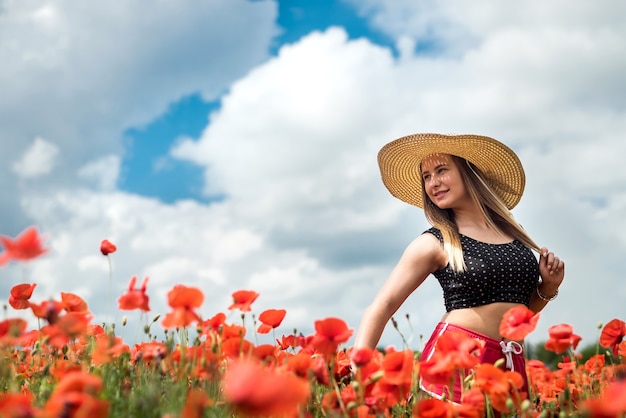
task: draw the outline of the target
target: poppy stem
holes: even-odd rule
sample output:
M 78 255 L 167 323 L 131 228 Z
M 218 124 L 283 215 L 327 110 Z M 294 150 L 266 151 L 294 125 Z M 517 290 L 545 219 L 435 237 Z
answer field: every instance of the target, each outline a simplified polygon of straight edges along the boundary
M 395 330 L 398 332 L 403 342 L 403 349 L 409 349 L 409 345 L 405 337 L 398 327 L 398 324 L 394 317 L 391 317 L 391 321 Z
M 109 267 L 109 284 L 107 302 L 107 307 L 106 322 L 108 325 L 110 318 L 111 301 L 112 293 L 112 264 L 109 255 L 106 255 Z

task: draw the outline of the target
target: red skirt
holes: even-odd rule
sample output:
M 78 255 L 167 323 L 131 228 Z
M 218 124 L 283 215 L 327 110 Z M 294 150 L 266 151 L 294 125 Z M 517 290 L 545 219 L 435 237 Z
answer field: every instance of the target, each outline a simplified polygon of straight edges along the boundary
M 452 324 L 441 322 L 437 325 L 421 354 L 420 361 L 424 361 L 429 359 L 433 355 L 438 338 L 448 331 L 460 331 L 471 337 L 485 342 L 485 346 L 479 359 L 479 363 L 489 363 L 493 364 L 500 359 L 504 359 L 506 367 L 518 373 L 523 377 L 524 385 L 520 391 L 528 393 L 528 380 L 526 372 L 526 363 L 522 345 L 514 341 L 508 342 L 502 342 L 471 330 Z M 462 399 L 462 390 L 461 373 L 459 372 L 455 378 L 454 385 L 451 391 L 448 385 L 436 384 L 420 379 L 420 388 L 431 396 L 442 400 L 444 396 L 456 403 L 460 403 Z M 469 370 L 464 373 L 467 377 Z

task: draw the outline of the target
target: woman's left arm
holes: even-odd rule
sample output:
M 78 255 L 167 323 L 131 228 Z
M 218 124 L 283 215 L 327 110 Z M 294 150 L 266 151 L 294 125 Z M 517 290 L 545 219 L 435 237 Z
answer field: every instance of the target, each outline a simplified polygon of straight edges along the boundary
M 556 298 L 558 294 L 558 290 L 564 278 L 564 262 L 545 247 L 543 247 L 540 254 L 539 265 L 541 280 L 531 298 L 529 308 L 536 313 L 540 312 L 548 303 Z

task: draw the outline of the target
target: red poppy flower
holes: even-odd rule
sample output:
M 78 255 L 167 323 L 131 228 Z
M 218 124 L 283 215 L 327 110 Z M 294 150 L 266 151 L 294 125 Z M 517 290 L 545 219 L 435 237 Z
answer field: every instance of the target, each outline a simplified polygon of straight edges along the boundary
M 550 336 L 545 345 L 546 350 L 552 351 L 560 354 L 569 348 L 575 349 L 582 338 L 573 332 L 573 327 L 567 324 L 552 325 L 548 330 Z
M 435 351 L 448 356 L 458 369 L 468 369 L 478 364 L 478 358 L 483 350 L 485 345 L 484 341 L 473 338 L 463 332 L 457 331 L 451 331 L 443 334 L 437 341 Z
M 242 338 L 246 336 L 247 330 L 246 328 L 240 325 L 236 324 L 228 324 L 224 323 L 222 327 L 222 339 L 235 338 Z
M 330 382 L 330 377 L 328 364 L 324 357 L 320 356 L 313 356 L 312 359 L 312 364 L 311 371 L 315 378 L 317 383 L 324 386 L 328 386 Z M 310 356 L 314 354 L 309 353 Z
M 79 410 L 82 416 L 87 416 L 91 418 L 104 418 L 108 416 L 109 403 L 106 401 L 95 398 L 103 388 L 102 380 L 99 377 L 82 372 L 71 372 L 63 377 L 56 387 L 45 405 L 45 412 L 51 416 L 77 416 L 76 414 Z
M 617 319 L 613 319 L 607 323 L 602 330 L 599 341 L 600 345 L 605 348 L 611 348 L 614 356 L 617 356 L 618 346 L 626 335 L 626 324 L 624 321 Z
M 4 342 L 8 345 L 16 344 L 23 335 L 27 327 L 27 323 L 24 319 L 18 318 L 9 318 L 0 322 L 0 342 Z
M 15 286 L 11 289 L 9 298 L 8 302 L 13 308 L 17 310 L 27 309 L 31 306 L 28 301 L 32 295 L 33 292 L 36 285 L 35 283 L 31 284 L 20 284 Z
M 18 236 L 14 239 L 8 236 L 0 235 L 0 244 L 4 247 L 5 251 L 0 254 L 0 267 L 12 260 L 17 261 L 28 261 L 38 257 L 48 251 L 48 249 L 43 247 L 41 238 L 36 227 L 33 226 L 26 229 Z
M 105 256 L 107 256 L 111 253 L 113 253 L 117 250 L 116 245 L 105 239 L 101 241 L 100 249 L 101 253 Z
M 105 334 L 99 334 L 95 339 L 95 346 L 91 354 L 91 362 L 95 365 L 101 365 L 109 362 L 123 353 L 130 353 L 130 348 L 127 344 L 123 343 L 122 339 L 113 335 Z
M 330 391 L 325 394 L 322 400 L 322 409 L 331 413 L 325 414 L 324 415 L 333 417 L 338 416 L 348 416 L 342 411 L 345 409 L 345 405 L 356 404 L 358 398 L 354 387 L 350 386 L 344 386 L 339 393 L 336 391 Z M 369 415 L 358 415 L 359 409 L 351 409 L 350 417 L 366 417 Z
M 432 398 L 430 399 L 424 399 L 415 404 L 412 411 L 412 416 L 415 417 L 443 418 L 447 418 L 455 416 L 453 412 L 453 406 L 451 403 L 447 402 L 437 399 Z
M 282 309 L 269 309 L 264 311 L 259 315 L 259 319 L 262 323 L 257 330 L 258 333 L 263 334 L 269 333 L 273 329 L 278 327 L 282 322 L 286 314 L 286 310 Z
M 252 353 L 256 358 L 267 363 L 275 363 L 277 359 L 277 347 L 272 344 L 263 344 L 253 347 Z
M 251 304 L 259 297 L 259 293 L 252 291 L 244 290 L 240 290 L 232 293 L 233 303 L 227 308 L 230 310 L 238 309 L 243 312 L 247 312 L 251 311 Z
M 448 384 L 456 371 L 462 369 L 469 369 L 478 364 L 480 354 L 484 348 L 485 342 L 471 337 L 462 332 L 456 331 L 450 331 L 441 335 L 437 341 L 433 356 L 420 364 L 420 372 L 424 379 L 432 383 L 439 384 Z
M 88 306 L 86 302 L 82 298 L 75 294 L 71 293 L 67 293 L 61 292 L 61 303 L 64 309 L 68 312 L 83 312 L 88 311 Z
M 510 396 L 510 391 L 509 376 L 506 372 L 492 364 L 488 363 L 482 363 L 475 369 L 474 386 L 480 388 L 489 398 L 492 406 L 497 410 L 501 412 L 508 412 L 508 407 L 506 403 Z
M 134 275 L 130 280 L 128 290 L 118 298 L 118 305 L 120 310 L 132 310 L 139 309 L 145 312 L 150 311 L 149 302 L 149 297 L 146 293 L 148 277 L 145 277 L 140 288 L 139 289 L 135 289 L 137 279 Z
M 609 417 L 622 417 L 626 411 L 626 381 L 619 381 L 619 380 L 610 383 L 599 398 L 591 399 L 584 402 L 583 409 L 588 412 L 590 417 L 596 417 L 600 418 Z
M 342 319 L 330 317 L 323 320 L 315 320 L 315 328 L 316 332 L 313 337 L 310 343 L 313 348 L 320 353 L 325 354 L 334 354 L 340 344 L 349 340 L 353 333 L 353 330 L 348 328 L 347 324 Z
M 201 317 L 196 313 L 194 309 L 200 307 L 204 300 L 204 295 L 200 289 L 193 287 L 189 287 L 182 285 L 176 285 L 173 289 L 168 292 L 168 305 L 173 308 L 173 312 L 167 313 L 161 324 L 166 328 L 179 327 L 186 327 L 195 322 L 202 323 Z
M 463 392 L 462 397 L 462 403 L 461 407 L 464 408 L 464 414 L 460 414 L 457 416 L 468 417 L 472 417 L 472 410 L 476 418 L 483 417 L 486 405 L 484 393 L 480 389 L 475 387 L 470 389 Z
M 384 358 L 381 367 L 383 374 L 383 379 L 387 384 L 399 385 L 408 384 L 410 387 L 414 365 L 414 360 L 413 353 L 410 349 L 405 351 L 395 352 L 387 354 Z
M 374 356 L 373 352 L 374 350 L 368 347 L 362 347 L 358 348 L 352 348 L 349 352 L 349 356 L 351 361 L 355 366 L 359 367 L 363 366 L 367 364 L 372 360 Z
M 202 389 L 195 388 L 190 390 L 187 396 L 185 405 L 181 411 L 180 418 L 202 418 L 204 415 L 204 409 L 214 403 Z
M 287 369 L 294 373 L 296 375 L 303 378 L 307 379 L 312 369 L 313 360 L 311 356 L 306 353 L 300 352 L 290 356 L 287 361 Z
M 294 348 L 297 346 L 296 337 L 296 336 L 292 334 L 287 336 L 283 335 L 282 335 L 280 340 L 276 340 L 277 344 L 282 350 L 286 350 L 290 348 Z
M 43 334 L 47 336 L 49 344 L 55 347 L 60 348 L 72 340 L 77 338 L 87 332 L 88 326 L 92 318 L 91 314 L 87 312 L 70 312 L 62 316 L 59 316 L 57 321 L 53 324 L 44 326 L 41 330 Z
M 256 362 L 245 360 L 235 360 L 229 365 L 223 380 L 223 392 L 225 400 L 236 410 L 239 416 L 253 417 L 260 416 L 295 416 L 300 406 L 305 404 L 310 396 L 311 390 L 308 381 L 286 372 L 264 367 Z
M 38 304 L 30 303 L 30 307 L 34 315 L 38 318 L 47 320 L 48 323 L 53 324 L 58 320 L 60 314 L 63 309 L 63 305 L 59 302 L 51 299 L 51 300 L 44 301 Z
M 34 406 L 34 398 L 31 392 L 27 392 L 23 393 L 6 393 L 0 394 L 0 417 L 33 417 L 38 416 L 37 410 Z
M 254 345 L 249 341 L 241 337 L 229 337 L 231 338 L 226 338 L 221 342 L 220 347 L 223 357 L 236 359 L 234 358 L 246 357 L 253 353 L 254 349 Z
M 522 340 L 535 329 L 539 318 L 539 313 L 536 314 L 525 306 L 523 305 L 519 305 L 508 310 L 504 315 L 501 321 L 499 331 L 502 337 L 517 341 Z
M 134 348 L 131 350 L 133 361 L 136 362 L 143 360 L 144 362 L 149 363 L 157 359 L 161 359 L 165 358 L 168 354 L 168 350 L 166 345 L 162 342 L 154 341 L 146 342 L 135 344 Z
M 80 392 L 99 393 L 103 387 L 103 383 L 100 377 L 87 373 L 80 371 L 82 372 L 74 372 L 66 374 L 57 385 L 53 392 L 53 396 L 65 393 L 80 391 Z
M 203 334 L 208 334 L 212 332 L 219 332 L 220 328 L 225 324 L 226 316 L 225 314 L 220 312 L 212 317 L 204 321 L 202 325 Z

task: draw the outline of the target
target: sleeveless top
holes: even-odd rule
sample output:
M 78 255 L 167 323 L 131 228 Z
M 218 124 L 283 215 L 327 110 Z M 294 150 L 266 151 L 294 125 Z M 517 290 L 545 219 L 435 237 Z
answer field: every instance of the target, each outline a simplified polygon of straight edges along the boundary
M 518 303 L 529 306 L 530 299 L 539 282 L 539 264 L 531 249 L 515 239 L 512 243 L 498 244 L 491 244 L 475 240 L 461 234 L 460 237 L 464 260 L 467 267 L 466 271 L 458 273 L 453 271 L 448 263 L 446 267 L 433 272 L 442 287 L 446 311 L 449 312 L 455 309 L 470 308 L 497 302 L 507 302 Z M 439 229 L 431 228 L 423 233 L 431 233 L 443 243 L 443 237 Z

